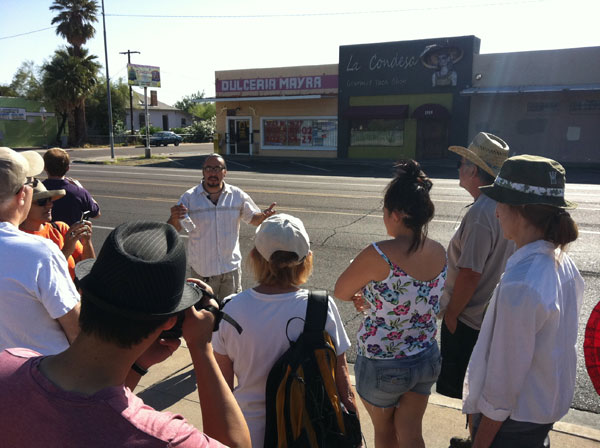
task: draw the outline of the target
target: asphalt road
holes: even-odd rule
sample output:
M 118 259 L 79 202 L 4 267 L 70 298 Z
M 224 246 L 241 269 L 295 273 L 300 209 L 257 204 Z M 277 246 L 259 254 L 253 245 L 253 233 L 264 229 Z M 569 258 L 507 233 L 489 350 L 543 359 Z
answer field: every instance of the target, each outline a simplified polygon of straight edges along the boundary
M 322 160 L 264 160 L 228 157 L 228 181 L 249 193 L 261 208 L 277 201 L 277 210 L 298 216 L 303 220 L 310 236 L 315 259 L 314 273 L 307 286 L 311 288 L 333 289 L 336 279 L 358 252 L 372 242 L 387 238 L 381 217 L 382 193 L 390 177 L 390 164 L 386 161 L 368 161 L 357 163 Z M 171 204 L 175 204 L 180 194 L 200 181 L 201 173 L 198 169 L 203 159 L 191 154 L 212 152 L 212 145 L 183 145 L 178 148 L 160 148 L 173 153 L 174 162 L 157 160 L 154 166 L 129 166 L 73 163 L 70 174 L 85 185 L 102 206 L 102 216 L 94 221 L 94 244 L 98 251 L 110 230 L 121 222 L 138 219 L 167 220 Z M 569 183 L 566 197 L 580 204 L 573 214 L 580 227 L 580 239 L 570 247 L 570 252 L 587 282 L 580 322 L 578 377 L 573 407 L 600 414 L 600 402 L 585 371 L 582 348 L 585 325 L 592 308 L 598 302 L 600 287 L 600 185 L 583 183 L 590 178 L 600 179 L 592 170 L 569 171 L 568 178 L 581 183 Z M 435 179 L 432 195 L 436 208 L 436 216 L 429 229 L 429 235 L 446 246 L 470 201 L 470 196 L 458 186 L 455 169 L 447 165 L 440 166 L 428 165 L 427 172 Z M 349 304 L 340 302 L 339 307 L 349 335 L 355 334 L 361 319 Z M 243 255 L 247 254 L 252 245 L 253 227 L 242 224 L 240 241 Z M 72 159 L 85 159 L 107 155 L 106 151 L 85 150 L 71 152 Z M 247 268 L 243 277 L 244 289 L 254 284 Z M 348 354 L 351 361 L 356 357 L 353 351 Z M 127 155 L 134 151 L 123 150 Z

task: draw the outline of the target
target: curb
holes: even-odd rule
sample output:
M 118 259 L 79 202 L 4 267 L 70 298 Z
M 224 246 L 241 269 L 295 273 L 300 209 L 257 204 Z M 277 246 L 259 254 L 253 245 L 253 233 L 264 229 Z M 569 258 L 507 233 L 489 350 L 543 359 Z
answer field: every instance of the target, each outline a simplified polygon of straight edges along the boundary
M 597 442 L 600 442 L 600 429 L 597 429 L 585 426 L 561 421 L 557 421 L 553 426 L 552 431 Z M 447 397 L 432 391 L 430 396 L 428 405 L 432 405 L 445 408 L 461 411 L 462 409 L 462 404 L 461 400 Z M 354 374 L 350 374 L 351 383 L 356 388 L 356 383 Z M 354 364 L 348 364 L 349 370 L 354 371 Z

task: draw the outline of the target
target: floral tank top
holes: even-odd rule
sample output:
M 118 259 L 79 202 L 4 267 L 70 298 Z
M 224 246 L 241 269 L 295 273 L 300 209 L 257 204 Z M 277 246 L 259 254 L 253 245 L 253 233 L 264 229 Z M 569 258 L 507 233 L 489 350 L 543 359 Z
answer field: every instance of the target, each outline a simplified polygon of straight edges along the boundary
M 399 267 L 390 261 L 377 245 L 373 243 L 375 249 L 390 266 L 390 275 L 382 281 L 371 281 L 362 290 L 363 296 L 371 305 L 357 335 L 358 354 L 367 358 L 382 359 L 402 358 L 414 355 L 432 346 L 437 332 L 436 316 L 439 311 L 439 301 L 445 284 L 447 269 L 447 264 L 437 277 L 430 281 L 419 281 L 410 276 Z

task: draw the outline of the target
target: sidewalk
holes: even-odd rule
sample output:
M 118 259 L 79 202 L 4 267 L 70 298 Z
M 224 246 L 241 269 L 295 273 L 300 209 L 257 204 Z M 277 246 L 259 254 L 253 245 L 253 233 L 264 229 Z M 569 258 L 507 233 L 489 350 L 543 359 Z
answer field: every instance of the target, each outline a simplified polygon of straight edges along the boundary
M 191 359 L 187 349 L 184 344 L 166 361 L 151 368 L 148 374 L 143 377 L 135 391 L 147 404 L 157 409 L 181 414 L 197 428 L 202 428 L 202 420 Z M 464 418 L 460 410 L 460 400 L 452 399 L 433 393 L 430 399 L 423 423 L 423 430 L 426 446 L 430 448 L 448 448 L 451 436 L 466 436 L 468 432 L 464 428 Z M 600 448 L 600 421 L 598 415 L 575 410 L 571 410 L 561 421 L 555 424 L 550 436 L 553 447 Z M 374 448 L 374 431 L 366 411 L 358 399 L 362 429 L 369 448 Z M 354 385 L 353 365 L 349 366 Z

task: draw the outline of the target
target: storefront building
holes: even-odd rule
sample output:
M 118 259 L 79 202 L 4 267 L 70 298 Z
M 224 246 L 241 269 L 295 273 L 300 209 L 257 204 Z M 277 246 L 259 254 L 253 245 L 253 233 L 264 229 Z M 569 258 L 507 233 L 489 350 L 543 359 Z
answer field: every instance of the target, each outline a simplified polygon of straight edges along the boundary
M 480 40 L 474 36 L 458 37 L 344 46 L 340 47 L 338 107 L 339 124 L 338 141 L 338 156 L 344 158 L 392 158 L 439 159 L 449 157 L 448 144 L 467 144 L 470 98 L 459 93 L 471 85 L 473 58 L 479 52 Z
M 210 100 L 216 102 L 218 146 L 220 154 L 245 154 L 257 156 L 306 157 L 337 157 L 338 122 L 337 118 L 338 64 L 326 65 L 223 71 L 215 72 L 216 98 Z
M 547 156 L 563 163 L 582 164 L 600 164 L 600 47 L 476 55 L 474 60 L 472 86 L 460 93 L 471 100 L 471 112 L 468 135 L 472 136 L 481 130 L 487 130 L 504 138 L 511 148 L 511 154 L 533 154 Z

